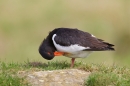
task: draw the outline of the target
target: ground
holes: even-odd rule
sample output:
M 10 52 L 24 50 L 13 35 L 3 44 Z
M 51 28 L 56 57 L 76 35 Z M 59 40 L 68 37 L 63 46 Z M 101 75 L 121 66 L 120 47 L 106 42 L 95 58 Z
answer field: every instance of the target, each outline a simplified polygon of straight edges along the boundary
M 70 63 L 69 63 L 66 61 L 57 61 L 45 63 L 39 62 L 28 62 L 30 61 L 21 64 L 19 63 L 8 63 L 0 62 L 0 86 L 130 86 L 130 68 L 116 64 L 111 65 L 101 64 L 87 64 L 79 62 L 76 62 L 74 68 L 70 68 Z

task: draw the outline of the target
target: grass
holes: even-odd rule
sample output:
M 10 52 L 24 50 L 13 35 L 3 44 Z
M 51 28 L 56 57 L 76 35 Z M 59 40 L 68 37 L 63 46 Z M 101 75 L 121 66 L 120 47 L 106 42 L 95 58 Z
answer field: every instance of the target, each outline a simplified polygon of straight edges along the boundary
M 125 67 L 119 67 L 115 65 L 111 66 L 106 66 L 103 64 L 83 64 L 80 62 L 76 62 L 75 67 L 73 68 L 75 68 L 91 72 L 93 73 L 84 81 L 84 85 L 87 86 L 130 86 L 130 69 L 129 69 Z M 69 69 L 71 64 L 66 61 L 57 61 L 45 63 L 41 62 L 30 62 L 28 61 L 23 64 L 13 63 L 8 63 L 0 62 L 0 85 L 3 86 L 29 86 L 29 84 L 25 79 L 25 77 L 20 78 L 19 76 L 18 78 L 18 71 L 39 71 L 52 70 L 65 69 Z
M 94 70 L 91 75 L 90 75 L 88 79 L 86 79 L 85 84 L 87 86 L 129 86 L 130 84 L 130 69 L 129 69 L 125 67 L 119 67 L 114 65 L 114 66 L 107 67 L 102 65 L 98 65 L 98 67 L 96 64 L 97 68 L 96 71 Z
M 23 78 L 19 78 L 18 76 L 13 76 L 9 74 L 7 74 L 4 72 L 2 72 L 0 76 L 0 85 L 3 86 L 22 86 L 27 85 L 25 86 L 29 85 L 26 83 L 23 82 L 25 82 Z
M 17 71 L 21 69 L 23 67 L 21 65 L 13 63 L 9 64 L 8 64 L 1 62 L 0 63 L 0 71 L 1 69 L 0 74 L 0 85 L 3 86 L 28 86 L 28 83 L 23 79 L 25 78 L 19 78 L 17 75 Z

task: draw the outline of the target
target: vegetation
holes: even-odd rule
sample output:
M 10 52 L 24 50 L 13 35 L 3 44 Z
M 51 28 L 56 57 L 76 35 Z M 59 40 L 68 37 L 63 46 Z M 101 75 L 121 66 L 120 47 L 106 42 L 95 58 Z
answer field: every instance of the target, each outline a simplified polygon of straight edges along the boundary
M 75 68 L 91 72 L 93 73 L 85 80 L 84 85 L 87 86 L 110 86 L 129 86 L 130 84 L 130 69 L 129 69 L 125 67 L 119 67 L 115 65 L 111 66 L 106 66 L 103 64 L 82 64 L 81 62 L 77 62 L 74 68 Z M 25 77 L 21 78 L 18 75 L 18 71 L 38 71 L 43 70 L 41 71 L 50 70 L 67 69 L 71 68 L 70 67 L 70 64 L 66 61 L 58 61 L 45 63 L 39 62 L 30 62 L 28 61 L 23 64 L 9 63 L 8 64 L 6 63 L 0 62 L 0 85 L 5 86 L 29 86 L 29 84 L 25 79 Z
M 28 86 L 28 83 L 23 79 L 25 78 L 19 78 L 17 75 L 18 71 L 23 69 L 22 65 L 14 63 L 9 64 L 3 63 L 5 62 L 0 62 L 0 85 L 3 86 Z
M 129 86 L 130 84 L 130 69 L 129 69 L 125 67 L 119 67 L 115 65 L 107 67 L 107 66 L 100 65 L 96 66 L 98 65 L 93 65 L 97 67 L 97 70 L 96 71 L 94 70 L 91 75 L 90 75 L 88 79 L 86 79 L 85 84 L 87 86 Z

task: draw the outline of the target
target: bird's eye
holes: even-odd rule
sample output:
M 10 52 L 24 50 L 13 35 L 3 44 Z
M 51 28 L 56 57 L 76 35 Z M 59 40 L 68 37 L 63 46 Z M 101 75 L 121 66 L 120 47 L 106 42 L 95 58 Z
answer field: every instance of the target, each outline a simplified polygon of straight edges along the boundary
M 47 53 L 50 55 L 50 52 Z

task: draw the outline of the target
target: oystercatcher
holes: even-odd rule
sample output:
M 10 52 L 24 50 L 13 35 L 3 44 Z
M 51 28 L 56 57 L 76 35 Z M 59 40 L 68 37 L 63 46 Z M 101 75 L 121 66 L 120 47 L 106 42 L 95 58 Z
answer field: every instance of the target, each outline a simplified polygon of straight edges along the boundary
M 57 28 L 55 29 L 49 33 L 49 34 L 46 39 L 44 39 L 39 48 L 39 52 L 43 58 L 48 59 L 46 60 L 50 60 L 54 58 L 54 56 L 61 56 L 61 55 L 72 58 L 71 61 L 71 67 L 75 66 L 74 65 L 75 58 L 83 58 L 88 56 L 91 52 L 96 51 L 101 51 L 114 50 L 113 46 L 115 45 L 105 42 L 101 39 L 96 38 L 95 36 L 87 32 L 84 32 L 80 30 L 73 28 Z

